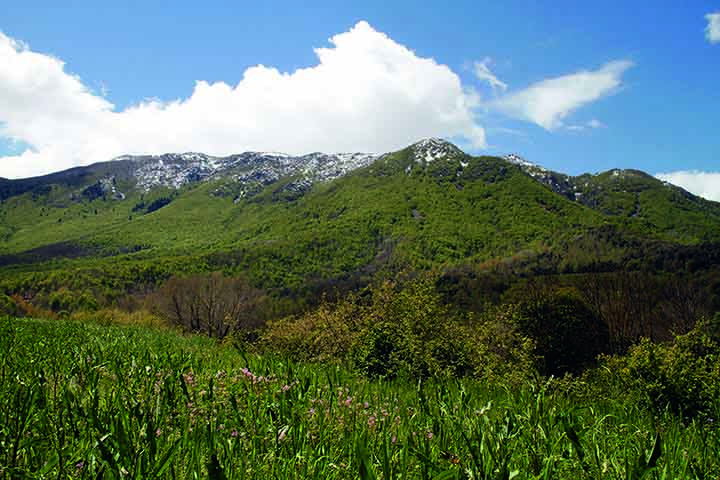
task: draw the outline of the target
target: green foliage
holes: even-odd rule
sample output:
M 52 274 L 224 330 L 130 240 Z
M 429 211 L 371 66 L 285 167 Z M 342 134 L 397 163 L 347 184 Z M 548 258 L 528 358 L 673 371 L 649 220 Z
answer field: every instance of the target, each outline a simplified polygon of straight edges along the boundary
M 715 424 L 683 420 L 668 413 L 657 415 L 633 402 L 575 380 L 526 381 L 516 385 L 468 379 L 430 379 L 418 382 L 372 381 L 355 376 L 342 366 L 295 363 L 275 357 L 246 355 L 204 337 L 180 337 L 172 332 L 133 327 L 106 327 L 74 322 L 1 319 L 0 324 L 0 461 L 0 478 L 226 478 L 230 480 L 249 478 L 448 478 L 713 478 L 720 468 L 720 436 Z
M 139 204 L 144 209 L 155 199 L 170 198 L 165 191 L 142 196 L 129 190 L 125 200 L 60 201 L 68 191 L 58 186 L 49 197 L 33 201 L 28 195 L 12 197 L 2 207 L 2 224 L 11 227 L 12 235 L 0 249 L 0 255 L 13 255 L 60 242 L 90 246 L 72 264 L 92 268 L 99 264 L 118 263 L 115 258 L 98 258 L 96 251 L 124 257 L 123 249 L 137 245 L 141 251 L 129 253 L 133 259 L 149 261 L 224 252 L 235 258 L 234 268 L 247 274 L 255 285 L 266 287 L 295 286 L 314 278 L 335 278 L 361 271 L 372 271 L 391 264 L 423 269 L 436 265 L 509 256 L 523 249 L 533 253 L 540 243 L 554 244 L 558 231 L 570 232 L 603 222 L 600 215 L 560 198 L 501 159 L 466 157 L 467 167 L 460 170 L 460 158 L 415 167 L 407 174 L 400 153 L 328 184 L 320 184 L 296 199 L 277 201 L 271 187 L 253 197 L 234 204 L 231 198 L 211 195 L 219 185 L 212 182 L 181 190 L 171 203 L 147 216 L 131 210 Z M 25 263 L 25 269 L 43 271 L 55 268 L 51 265 Z M 5 260 L 17 266 L 12 256 Z
M 399 289 L 387 282 L 373 289 L 370 293 L 372 297 L 369 306 L 364 313 L 363 325 L 358 333 L 351 354 L 360 370 L 369 376 L 391 378 L 403 373 L 416 378 L 431 375 L 467 375 L 473 371 L 467 339 L 462 337 L 462 330 L 458 328 L 435 292 L 432 283 L 426 280 L 413 280 Z
M 630 392 L 648 403 L 658 412 L 668 409 L 687 418 L 700 417 L 715 422 L 720 416 L 720 314 L 716 314 L 712 319 L 703 319 L 698 322 L 693 330 L 684 335 L 677 336 L 671 344 L 656 344 L 645 339 L 631 349 L 625 357 L 607 357 L 604 362 L 608 372 L 619 382 L 619 388 Z
M 10 316 L 14 316 L 18 315 L 18 308 L 15 301 L 7 295 L 0 293 L 0 316 L 6 315 Z
M 403 282 L 383 282 L 367 288 L 359 293 L 352 293 L 334 303 L 325 301 L 317 308 L 300 315 L 271 322 L 262 339 L 263 348 L 267 351 L 280 352 L 299 360 L 344 362 L 351 361 L 355 368 L 370 378 L 410 378 L 478 376 L 488 378 L 513 378 L 517 381 L 532 375 L 532 343 L 524 340 L 510 326 L 507 318 L 497 312 L 475 319 L 452 312 L 434 289 L 433 276 L 418 278 Z
M 79 310 L 83 310 L 92 311 L 97 310 L 99 306 L 97 301 L 91 293 L 87 292 L 78 293 L 70 291 L 66 289 L 61 289 L 56 291 L 51 292 L 47 301 L 49 308 L 54 312 L 69 312 Z

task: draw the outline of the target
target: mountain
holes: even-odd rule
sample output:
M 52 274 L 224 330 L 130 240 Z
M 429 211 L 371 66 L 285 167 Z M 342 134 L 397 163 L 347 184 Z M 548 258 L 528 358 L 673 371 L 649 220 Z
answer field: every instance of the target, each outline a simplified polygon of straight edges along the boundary
M 141 277 L 152 283 L 172 273 L 220 269 L 246 275 L 254 284 L 268 288 L 291 288 L 316 283 L 365 278 L 383 271 L 460 267 L 464 265 L 535 272 L 576 271 L 587 269 L 639 268 L 640 264 L 666 265 L 666 258 L 713 258 L 704 246 L 720 236 L 720 204 L 699 198 L 636 170 L 619 170 L 573 177 L 544 169 L 515 155 L 504 157 L 470 156 L 448 141 L 427 138 L 397 152 L 378 155 L 355 153 L 293 156 L 277 153 L 248 152 L 219 158 L 197 153 L 120 157 L 115 160 L 29 179 L 0 180 L 0 278 L 5 278 L 6 292 L 35 283 L 35 289 L 52 289 L 65 282 L 109 284 L 108 289 L 131 289 Z
M 679 187 L 660 180 L 642 171 L 631 169 L 614 169 L 597 174 L 585 174 L 573 177 L 557 172 L 551 171 L 527 161 L 515 153 L 504 158 L 523 169 L 526 173 L 564 197 L 612 217 L 637 219 L 645 224 L 648 229 L 663 233 L 670 237 L 682 242 L 705 241 L 713 241 L 717 231 L 715 227 L 720 220 L 720 204 L 694 195 Z
M 240 187 L 239 198 L 284 178 L 294 177 L 299 187 L 306 186 L 318 181 L 329 181 L 374 161 L 378 157 L 370 154 L 354 153 L 327 154 L 315 153 L 297 157 L 279 153 L 246 152 L 241 154 L 224 157 L 214 157 L 199 153 L 168 154 L 156 156 L 121 156 L 111 161 L 72 169 L 35 178 L 15 180 L 0 179 L 0 199 L 5 200 L 28 192 L 35 195 L 47 194 L 52 187 L 81 188 L 78 194 L 92 200 L 102 196 L 122 200 L 126 195 L 118 189 L 147 192 L 160 187 L 178 189 L 187 185 L 223 178 L 232 182 Z

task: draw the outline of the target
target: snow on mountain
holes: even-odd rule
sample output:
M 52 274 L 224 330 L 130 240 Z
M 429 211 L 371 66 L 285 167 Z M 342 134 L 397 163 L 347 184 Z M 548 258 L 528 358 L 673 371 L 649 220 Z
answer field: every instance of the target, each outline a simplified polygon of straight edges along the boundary
M 155 156 L 124 156 L 114 159 L 129 162 L 134 166 L 131 176 L 135 178 L 137 187 L 144 191 L 160 186 L 177 189 L 187 184 L 216 179 L 224 179 L 234 184 L 232 189 L 237 197 L 242 197 L 254 193 L 263 187 L 285 178 L 290 179 L 290 183 L 283 188 L 305 191 L 316 182 L 326 182 L 344 175 L 353 170 L 368 165 L 378 158 L 378 155 L 365 153 L 349 153 L 327 154 L 319 152 L 298 156 L 274 152 L 245 152 L 225 157 L 215 157 L 199 153 L 166 154 Z
M 512 153 L 502 157 L 506 160 L 512 163 L 522 167 L 530 169 L 534 169 L 545 170 L 544 168 L 538 165 L 528 161 L 519 155 L 514 153 Z
M 413 160 L 418 163 L 422 164 L 426 164 L 438 159 L 451 156 L 463 155 L 463 152 L 453 144 L 447 141 L 437 138 L 429 138 L 420 141 L 411 146 Z

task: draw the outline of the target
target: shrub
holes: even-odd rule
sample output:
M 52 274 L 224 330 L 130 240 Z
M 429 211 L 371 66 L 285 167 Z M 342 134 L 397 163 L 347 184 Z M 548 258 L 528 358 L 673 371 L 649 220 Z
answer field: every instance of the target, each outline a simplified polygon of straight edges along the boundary
M 507 319 L 506 311 L 496 317 L 493 313 L 479 319 L 453 314 L 435 290 L 433 278 L 418 278 L 404 283 L 387 281 L 370 286 L 358 293 L 352 293 L 334 303 L 323 301 L 319 307 L 303 314 L 271 322 L 263 335 L 262 348 L 287 355 L 296 360 L 350 362 L 358 371 L 371 378 L 391 379 L 399 376 L 412 378 L 480 376 L 486 378 L 514 378 L 521 380 L 532 373 L 532 341 L 522 338 Z
M 720 312 L 711 319 L 706 318 L 699 321 L 691 331 L 684 335 L 676 336 L 672 344 L 655 344 L 646 339 L 630 349 L 627 355 L 620 357 L 606 357 L 603 362 L 606 369 L 619 383 L 619 388 L 646 400 L 656 411 L 661 412 L 668 408 L 675 413 L 688 417 L 704 416 L 717 420 L 720 413 L 720 322 Z
M 10 297 L 4 294 L 0 293 L 0 315 L 16 316 L 18 313 L 18 308 L 15 301 Z

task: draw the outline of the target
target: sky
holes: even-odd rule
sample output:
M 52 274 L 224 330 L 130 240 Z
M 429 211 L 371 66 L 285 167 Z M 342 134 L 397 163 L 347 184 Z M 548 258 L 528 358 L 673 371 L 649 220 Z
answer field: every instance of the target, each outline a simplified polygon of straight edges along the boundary
M 579 2 L 575 1 L 375 1 L 351 2 L 127 1 L 121 2 L 4 0 L 0 15 L 0 178 L 22 178 L 111 159 L 119 155 L 196 151 L 220 156 L 252 150 L 292 153 L 361 151 L 379 153 L 396 150 L 427 137 L 446 137 L 470 154 L 499 155 L 514 153 L 547 168 L 574 175 L 617 168 L 638 168 L 712 200 L 720 198 L 720 1 L 632 1 Z

